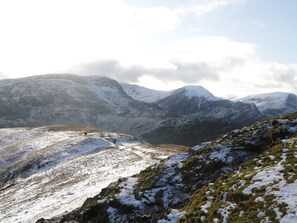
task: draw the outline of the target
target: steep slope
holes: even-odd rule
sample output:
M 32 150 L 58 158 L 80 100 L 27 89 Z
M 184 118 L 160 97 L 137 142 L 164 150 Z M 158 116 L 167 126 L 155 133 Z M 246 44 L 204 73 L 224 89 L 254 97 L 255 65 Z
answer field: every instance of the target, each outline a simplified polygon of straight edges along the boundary
M 85 201 L 83 206 L 63 216 L 56 217 L 49 220 L 41 219 L 37 222 L 169 222 L 175 222 L 179 219 L 183 222 L 227 222 L 229 216 L 233 215 L 232 222 L 258 222 L 265 220 L 266 214 L 262 212 L 275 212 L 274 216 L 277 221 L 283 218 L 289 218 L 294 213 L 297 197 L 294 191 L 289 194 L 293 196 L 289 200 L 284 201 L 285 193 L 295 186 L 295 176 L 296 172 L 294 168 L 295 163 L 297 123 L 297 113 L 288 116 L 258 123 L 250 127 L 246 127 L 239 130 L 235 130 L 215 141 L 204 143 L 192 148 L 189 152 L 173 156 L 156 165 L 150 167 L 138 174 L 128 178 L 124 178 L 110 185 L 98 195 Z M 266 189 L 267 196 L 263 196 L 263 186 L 271 186 Z M 277 201 L 271 195 L 280 196 Z M 274 190 L 283 185 L 279 192 Z M 247 192 L 242 195 L 238 194 L 243 190 Z M 266 206 L 262 203 L 263 199 L 267 201 Z M 269 204 L 274 205 L 271 211 Z M 239 193 L 233 193 L 239 188 Z M 284 202 L 288 202 L 288 206 L 284 205 Z M 243 216 L 249 218 L 239 218 Z M 245 212 L 250 210 L 254 212 Z
M 248 103 L 254 103 L 262 113 L 268 116 L 273 117 L 274 117 L 295 112 L 297 111 L 297 96 L 293 94 L 280 92 L 273 92 L 275 93 L 270 93 L 254 95 L 250 96 L 240 99 L 240 101 Z
M 79 124 L 98 127 L 113 131 L 128 133 L 136 136 L 140 136 L 151 131 L 167 122 L 170 122 L 174 116 L 172 116 L 158 107 L 134 100 L 125 93 L 120 85 L 116 81 L 106 77 L 90 76 L 79 76 L 66 74 L 64 75 L 48 75 L 36 76 L 25 78 L 0 81 L 0 127 L 36 126 L 58 124 Z
M 0 129 L 0 222 L 33 222 L 42 217 L 49 217 L 64 213 L 82 205 L 86 197 L 94 196 L 110 183 L 122 177 L 133 175 L 164 158 L 177 153 L 182 150 L 178 147 L 152 146 L 132 136 L 104 131 L 99 129 L 70 126 L 52 126 L 48 127 Z
M 154 103 L 163 98 L 167 96 L 166 95 L 170 93 L 171 92 L 165 91 L 160 91 L 147 88 L 136 85 L 133 85 L 125 83 L 121 83 L 121 85 L 126 93 L 128 95 L 134 99 L 134 100 L 141 101 L 148 103 Z

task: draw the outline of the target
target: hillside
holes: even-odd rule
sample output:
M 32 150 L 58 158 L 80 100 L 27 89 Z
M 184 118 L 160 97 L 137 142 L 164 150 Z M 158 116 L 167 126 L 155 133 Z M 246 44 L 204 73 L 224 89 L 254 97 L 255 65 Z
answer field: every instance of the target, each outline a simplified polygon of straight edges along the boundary
M 56 75 L 45 75 L 16 79 L 0 80 L 0 127 L 22 127 L 61 124 L 81 125 L 98 127 L 113 131 L 121 132 L 139 136 L 145 133 L 150 133 L 156 128 L 161 126 L 167 121 L 173 120 L 169 114 L 156 106 L 133 100 L 125 93 L 120 85 L 116 81 L 106 77 L 94 76 L 80 76 L 67 74 L 61 75 Z
M 297 196 L 294 192 L 297 185 L 295 181 L 296 172 L 294 167 L 295 163 L 297 123 L 297 113 L 291 115 L 258 123 L 252 126 L 233 131 L 214 141 L 204 143 L 192 148 L 186 153 L 173 156 L 157 164 L 150 167 L 133 177 L 123 178 L 111 184 L 95 197 L 87 199 L 81 207 L 65 215 L 53 218 L 49 220 L 41 219 L 37 222 L 170 222 L 176 222 L 179 218 L 180 222 L 287 222 L 293 222 L 295 218 L 295 203 Z
M 0 129 L 0 222 L 14 222 L 31 223 L 42 217 L 52 217 L 69 211 L 82 205 L 86 197 L 92 197 L 99 193 L 101 189 L 120 178 L 133 175 L 164 158 L 182 151 L 182 147 L 174 146 L 169 147 L 163 146 L 154 146 L 129 135 L 109 132 L 100 129 L 71 126 L 49 126 L 36 128 L 20 128 Z

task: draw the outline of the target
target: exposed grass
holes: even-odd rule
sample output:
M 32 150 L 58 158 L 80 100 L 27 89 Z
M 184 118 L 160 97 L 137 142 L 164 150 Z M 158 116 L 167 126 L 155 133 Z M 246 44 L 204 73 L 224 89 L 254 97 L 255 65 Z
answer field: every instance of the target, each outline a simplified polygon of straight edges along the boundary
M 186 146 L 181 145 L 169 144 L 155 144 L 152 146 L 159 148 L 163 149 L 162 150 L 162 151 L 177 152 L 175 153 L 189 152 L 189 148 L 191 148 Z
M 77 131 L 90 133 L 97 132 L 105 132 L 105 130 L 99 128 L 83 126 L 79 125 L 51 125 L 53 126 L 49 126 L 45 127 L 46 130 L 55 132 L 68 131 Z
M 152 188 L 154 184 L 158 178 L 161 171 L 161 169 L 153 166 L 150 167 L 140 172 L 138 176 L 138 183 L 135 188 L 135 195 L 137 199 L 137 197 L 140 191 L 143 191 Z
M 239 170 L 229 174 L 221 176 L 214 184 L 207 185 L 198 190 L 192 195 L 190 203 L 183 209 L 188 213 L 178 221 L 181 222 L 202 222 L 202 218 L 206 222 L 213 222 L 213 219 L 218 218 L 220 223 L 223 219 L 218 210 L 225 207 L 230 202 L 236 205 L 235 208 L 229 209 L 228 222 L 244 223 L 259 222 L 265 219 L 271 222 L 278 222 L 274 208 L 278 208 L 281 213 L 286 214 L 287 205 L 284 203 L 277 203 L 275 195 L 266 193 L 267 186 L 272 186 L 275 182 L 270 185 L 263 186 L 252 190 L 252 194 L 244 194 L 243 191 L 248 185 L 252 184 L 252 178 L 258 173 L 254 170 L 261 169 L 261 170 L 274 166 L 282 160 L 283 149 L 286 149 L 286 160 L 281 162 L 285 169 L 283 172 L 284 179 L 289 183 L 293 183 L 297 178 L 297 171 L 294 164 L 297 164 L 297 159 L 294 154 L 296 150 L 297 143 L 292 143 L 292 141 L 297 139 L 293 137 L 288 144 L 280 143 L 276 144 L 259 156 L 254 159 L 247 162 L 241 166 Z M 200 207 L 208 202 L 206 201 L 211 201 L 212 205 L 208 208 L 206 214 Z M 192 157 L 184 165 L 190 168 L 196 160 Z M 260 211 L 261 212 L 265 213 L 265 216 L 259 216 Z M 263 200 L 264 201 L 255 199 L 262 196 Z M 223 201 L 224 195 L 225 195 L 227 200 Z

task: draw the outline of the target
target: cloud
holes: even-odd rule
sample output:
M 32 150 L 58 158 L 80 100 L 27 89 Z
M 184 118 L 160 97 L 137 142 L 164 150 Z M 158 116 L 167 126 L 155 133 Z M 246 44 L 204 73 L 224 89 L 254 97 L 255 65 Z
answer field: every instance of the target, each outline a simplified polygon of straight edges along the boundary
M 297 93 L 297 64 L 284 64 L 267 62 L 260 59 L 254 60 L 250 58 L 245 61 L 245 64 L 240 64 L 236 67 L 227 71 L 219 72 L 220 82 L 214 83 L 209 83 L 209 86 L 215 91 L 220 92 L 216 94 L 226 95 L 227 90 L 230 95 L 245 96 L 253 94 L 261 93 L 274 92 L 288 92 Z
M 181 7 L 178 9 L 177 10 L 179 13 L 183 15 L 184 14 L 193 13 L 198 16 L 200 16 L 209 13 L 218 9 L 226 7 L 230 5 L 239 4 L 246 2 L 246 0 L 206 0 L 202 1 L 199 1 L 199 3 L 193 4 L 191 4 L 185 7 Z
M 94 75 L 105 75 L 115 79 L 122 82 L 137 82 L 141 77 L 146 76 L 151 76 L 165 82 L 170 80 L 181 81 L 187 83 L 197 82 L 204 79 L 216 80 L 218 79 L 217 70 L 209 66 L 205 63 L 200 62 L 192 63 L 184 62 L 176 60 L 171 62 L 173 68 L 147 68 L 141 65 L 136 65 L 128 67 L 123 67 L 118 61 L 114 60 L 102 60 L 96 62 L 88 63 L 80 65 L 77 65 L 70 69 L 69 71 L 77 74 Z
M 244 96 L 256 93 L 260 93 L 276 91 L 296 92 L 297 80 L 297 65 L 291 64 L 281 64 L 264 61 L 258 56 L 257 47 L 253 44 L 233 41 L 224 37 L 204 37 L 186 38 L 174 41 L 168 43 L 158 50 L 158 54 L 153 52 L 147 54 L 145 58 L 138 57 L 138 63 L 126 64 L 119 60 L 101 60 L 77 65 L 66 71 L 79 74 L 92 75 L 105 75 L 122 82 L 135 83 L 146 87 L 160 89 L 170 89 L 166 86 L 170 85 L 172 89 L 188 84 L 195 84 L 202 85 L 218 96 L 235 95 L 240 96 Z M 147 65 L 147 60 L 152 62 L 150 66 Z
M 98 61 L 77 65 L 71 68 L 70 71 L 71 72 L 78 74 L 89 75 L 104 75 L 115 79 L 119 81 L 125 81 L 130 82 L 137 81 L 137 79 L 145 73 L 145 71 L 144 67 L 140 66 L 132 66 L 127 68 L 122 66 L 119 61 L 115 60 L 102 60 Z
M 245 3 L 248 0 L 200 0 L 192 1 L 194 0 L 174 1 L 175 0 L 167 1 L 161 1 L 153 0 L 149 1 L 145 0 L 125 0 L 124 2 L 128 5 L 135 5 L 138 7 L 144 8 L 164 6 L 173 11 L 178 13 L 181 16 L 186 15 L 189 13 L 194 13 L 197 15 L 203 15 L 214 11 L 218 9 L 226 7 L 230 5 L 233 5 Z
M 297 90 L 297 63 L 296 65 L 290 64 L 292 65 L 288 65 L 276 63 L 271 63 L 273 64 L 269 64 L 269 69 L 267 69 L 267 73 L 266 77 L 271 79 L 279 85 L 280 87 L 285 86 L 289 86 L 294 89 Z

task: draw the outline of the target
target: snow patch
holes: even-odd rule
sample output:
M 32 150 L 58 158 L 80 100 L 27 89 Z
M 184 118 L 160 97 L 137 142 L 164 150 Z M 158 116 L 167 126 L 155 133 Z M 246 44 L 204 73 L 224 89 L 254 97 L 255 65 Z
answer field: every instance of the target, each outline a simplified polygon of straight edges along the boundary
M 211 201 L 207 201 L 206 204 L 202 205 L 201 208 L 202 211 L 207 214 L 208 212 L 208 210 L 207 210 L 212 204 L 212 202 Z
M 138 178 L 136 178 L 129 177 L 127 180 L 120 184 L 120 188 L 121 186 L 122 188 L 120 192 L 117 196 L 118 199 L 120 203 L 125 204 L 123 205 L 133 206 L 140 209 L 142 206 L 142 205 L 141 201 L 137 200 L 136 199 L 134 193 L 134 188 L 135 186 L 138 182 Z
M 171 211 L 167 216 L 167 220 L 165 220 L 163 219 L 158 221 L 158 223 L 176 223 L 180 218 L 186 214 L 186 211 L 184 211 L 180 212 L 180 211 L 175 209 L 171 209 Z
M 219 147 L 219 150 L 216 151 L 211 153 L 209 156 L 209 158 L 215 160 L 219 160 L 223 162 L 229 162 L 227 161 L 231 162 L 233 159 L 228 157 L 228 159 L 226 158 L 228 155 L 230 151 L 230 148 L 224 147 Z
M 236 204 L 235 203 L 227 202 L 225 207 L 219 208 L 217 212 L 223 217 L 223 223 L 228 223 L 229 213 L 230 215 L 231 210 L 235 208 L 236 206 Z
M 171 166 L 177 163 L 180 163 L 186 159 L 191 155 L 187 153 L 182 153 L 184 154 L 180 154 L 172 156 L 163 164 L 166 166 Z

